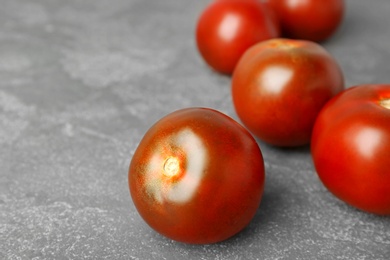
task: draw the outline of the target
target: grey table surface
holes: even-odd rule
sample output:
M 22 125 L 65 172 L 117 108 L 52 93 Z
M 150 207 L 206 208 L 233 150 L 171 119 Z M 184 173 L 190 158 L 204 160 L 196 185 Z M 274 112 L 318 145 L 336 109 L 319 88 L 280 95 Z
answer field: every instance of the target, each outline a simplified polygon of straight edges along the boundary
M 146 130 L 162 116 L 180 108 L 198 106 L 215 108 L 236 119 L 230 96 L 230 78 L 211 71 L 204 63 L 197 51 L 194 36 L 194 32 L 198 16 L 209 1 L 147 0 L 0 0 L 0 259 L 295 259 L 364 259 L 371 260 L 390 259 L 390 219 L 365 213 L 348 206 L 335 198 L 323 187 L 315 173 L 308 147 L 296 149 L 279 149 L 258 141 L 265 159 L 266 173 L 266 185 L 262 204 L 250 225 L 237 235 L 227 241 L 210 245 L 189 245 L 175 242 L 161 236 L 148 227 L 139 216 L 130 198 L 127 180 L 128 166 L 135 149 Z M 390 83 L 390 0 L 349 0 L 344 21 L 337 33 L 323 45 L 339 62 L 344 72 L 347 86 L 366 83 Z

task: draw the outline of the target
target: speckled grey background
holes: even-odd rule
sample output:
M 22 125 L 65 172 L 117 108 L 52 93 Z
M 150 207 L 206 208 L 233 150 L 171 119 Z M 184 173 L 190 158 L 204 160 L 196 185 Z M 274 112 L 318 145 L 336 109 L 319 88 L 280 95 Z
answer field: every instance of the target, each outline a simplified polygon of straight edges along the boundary
M 327 192 L 316 176 L 308 148 L 292 149 L 278 149 L 259 142 L 265 158 L 267 177 L 264 197 L 260 209 L 249 226 L 236 236 L 222 243 L 201 246 L 187 245 L 170 241 L 151 230 L 138 215 L 130 198 L 127 183 L 127 170 L 132 155 L 145 131 L 160 117 L 177 109 L 192 106 L 203 106 L 215 108 L 237 119 L 232 106 L 230 94 L 230 78 L 213 72 L 202 61 L 196 49 L 194 34 L 197 17 L 209 1 L 203 0 L 0 0 L 0 259 L 288 259 L 364 259 L 371 260 L 390 259 L 390 219 L 360 212 L 339 201 Z M 340 29 L 332 39 L 323 44 L 337 59 L 345 72 L 347 86 L 358 84 L 390 82 L 390 2 L 386 0 L 349 0 L 345 19 Z

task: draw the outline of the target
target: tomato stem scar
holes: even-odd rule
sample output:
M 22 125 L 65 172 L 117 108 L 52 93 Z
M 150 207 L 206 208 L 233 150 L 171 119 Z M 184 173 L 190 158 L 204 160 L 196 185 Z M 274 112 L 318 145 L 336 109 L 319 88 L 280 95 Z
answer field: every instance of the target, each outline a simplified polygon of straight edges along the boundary
M 381 106 L 387 109 L 390 109 L 390 99 L 384 99 L 379 102 Z
M 164 175 L 165 175 L 168 177 L 172 177 L 178 174 L 179 170 L 179 160 L 175 157 L 168 157 L 165 162 L 163 167 L 164 171 Z

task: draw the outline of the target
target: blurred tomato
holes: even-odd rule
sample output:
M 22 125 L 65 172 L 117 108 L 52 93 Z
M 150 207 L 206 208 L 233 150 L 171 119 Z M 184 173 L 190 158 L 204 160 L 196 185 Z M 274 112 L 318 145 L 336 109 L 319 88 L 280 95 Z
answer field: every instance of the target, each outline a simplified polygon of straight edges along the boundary
M 247 51 L 240 60 L 233 74 L 232 83 L 232 97 L 237 114 L 247 128 L 255 135 L 264 141 L 274 145 L 283 146 L 295 146 L 307 144 L 310 140 L 312 128 L 317 115 L 324 104 L 332 97 L 342 90 L 344 86 L 342 72 L 337 63 L 327 51 L 319 45 L 313 42 L 300 40 L 273 39 L 256 44 Z
M 314 41 L 322 41 L 332 36 L 341 23 L 345 12 L 345 4 L 344 0 L 265 0 L 275 11 L 280 20 L 283 36 L 291 38 L 311 40 Z
M 251 220 L 259 207 L 264 187 L 264 167 L 262 154 L 256 142 L 246 129 L 229 117 L 214 110 L 203 108 L 188 108 L 171 113 L 160 120 L 149 129 L 140 143 L 131 161 L 129 172 L 129 184 L 131 196 L 138 211 L 144 220 L 156 231 L 172 239 L 183 242 L 200 244 L 217 242 L 229 238 L 244 228 Z
M 199 51 L 205 61 L 215 70 L 222 73 L 231 74 L 237 62 L 243 53 L 251 46 L 256 43 L 271 38 L 279 37 L 279 26 L 267 7 L 258 0 L 220 0 L 213 2 L 204 10 L 199 19 L 196 30 L 196 40 Z
M 338 198 L 353 206 L 365 211 L 378 214 L 390 215 L 390 85 L 361 85 L 346 90 L 329 101 L 320 113 L 314 127 L 311 146 L 313 159 L 318 175 L 325 186 Z

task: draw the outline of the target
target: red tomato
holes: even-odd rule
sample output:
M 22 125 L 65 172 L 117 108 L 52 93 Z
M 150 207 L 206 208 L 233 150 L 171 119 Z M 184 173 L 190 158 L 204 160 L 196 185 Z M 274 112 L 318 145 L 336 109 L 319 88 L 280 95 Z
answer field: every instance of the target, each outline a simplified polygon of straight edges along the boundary
M 348 89 L 330 100 L 320 113 L 314 127 L 311 147 L 314 164 L 321 181 L 336 197 L 355 207 L 368 212 L 386 215 L 390 215 L 390 85 L 363 85 Z
M 245 126 L 255 135 L 264 141 L 274 145 L 283 146 L 295 146 L 307 144 L 310 140 L 312 128 L 316 117 L 323 105 L 332 97 L 342 90 L 344 86 L 342 72 L 337 63 L 326 50 L 316 43 L 302 40 L 272 39 L 257 44 L 249 49 L 240 60 L 233 74 L 232 83 L 232 97 L 237 114 Z
M 129 184 L 131 196 L 138 211 L 144 220 L 154 229 L 161 234 L 178 241 L 189 243 L 199 244 L 219 242 L 232 236 L 244 228 L 252 219 L 260 204 L 264 186 L 264 167 L 262 154 L 256 142 L 246 129 L 229 117 L 214 110 L 203 108 L 189 108 L 174 112 L 161 119 L 148 130 L 139 145 L 131 161 L 129 169 Z
M 266 0 L 273 8 L 277 14 L 280 20 L 283 35 L 290 38 L 305 39 L 315 41 L 322 41 L 330 37 L 336 30 L 339 26 L 344 16 L 345 6 L 344 0 Z
M 196 31 L 196 39 L 198 48 L 200 53 L 206 62 L 215 70 L 222 73 L 231 74 L 237 62 L 243 53 L 252 45 L 260 41 L 279 36 L 279 27 L 275 20 L 270 16 L 269 11 L 265 5 L 256 0 L 223 0 L 212 2 L 204 11 L 199 18 Z

